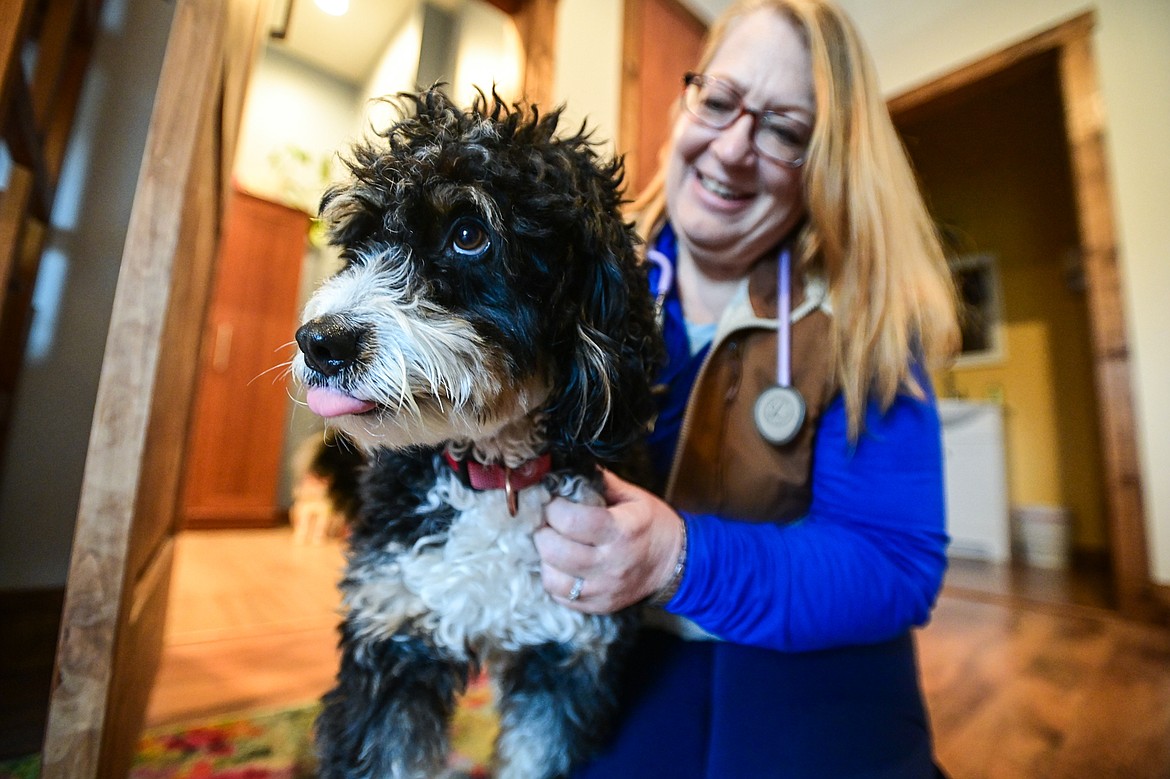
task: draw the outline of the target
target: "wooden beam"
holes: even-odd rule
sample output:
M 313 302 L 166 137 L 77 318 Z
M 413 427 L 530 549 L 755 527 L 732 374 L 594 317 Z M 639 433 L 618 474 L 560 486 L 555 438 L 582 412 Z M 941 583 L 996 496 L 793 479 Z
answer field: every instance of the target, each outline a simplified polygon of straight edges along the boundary
M 27 26 L 30 22 L 29 8 L 32 4 L 31 0 L 0 0 L 0 107 L 8 105 L 10 84 L 17 79 L 23 78 L 21 52 Z
M 37 64 L 32 86 L 32 101 L 36 127 L 41 130 L 46 127 L 61 90 L 61 83 L 68 69 L 71 52 L 77 41 L 80 5 L 79 0 L 50 0 L 47 4 L 44 19 L 41 24 L 42 34 L 37 47 Z
M 523 46 L 525 58 L 522 91 L 524 101 L 545 106 L 551 101 L 555 67 L 556 29 L 556 14 L 557 0 L 524 0 L 513 16 Z
M 115 658 L 126 637 L 118 630 L 127 620 L 139 572 L 128 570 L 129 549 L 136 527 L 149 427 L 175 266 L 200 130 L 206 124 L 191 118 L 215 113 L 228 7 L 218 0 L 180 0 L 176 7 L 124 249 L 101 374 L 75 532 L 54 689 L 43 757 L 43 779 L 87 779 L 99 775 L 99 765 L 115 726 L 131 730 L 141 723 L 117 721 L 118 707 L 110 704 Z M 129 767 L 127 755 L 122 754 L 100 775 L 125 776 Z M 138 633 L 146 636 L 161 625 L 142 624 Z
M 32 174 L 33 188 L 30 204 L 32 214 L 43 222 L 48 222 L 55 193 L 55 183 L 49 174 L 44 154 L 43 142 L 36 121 L 32 97 L 23 78 L 12 79 L 7 91 L 9 102 L 7 106 L 8 113 L 5 124 L 4 136 L 13 160 Z

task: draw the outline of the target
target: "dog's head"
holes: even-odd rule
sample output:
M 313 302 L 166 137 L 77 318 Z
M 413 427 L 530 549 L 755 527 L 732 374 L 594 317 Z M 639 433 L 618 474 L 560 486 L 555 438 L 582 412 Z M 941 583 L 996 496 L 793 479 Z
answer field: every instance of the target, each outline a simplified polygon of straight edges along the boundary
M 585 132 L 557 138 L 558 110 L 545 115 L 481 96 L 470 110 L 460 110 L 439 90 L 399 96 L 403 118 L 370 142 L 354 148 L 349 181 L 326 192 L 321 209 L 332 242 L 340 248 L 347 266 L 319 289 L 306 307 L 294 372 L 309 391 L 309 405 L 367 447 L 397 447 L 461 442 L 499 446 L 506 452 L 547 445 L 584 449 L 606 461 L 640 437 L 654 410 L 648 385 L 661 352 L 645 272 L 636 255 L 634 234 L 620 213 L 621 161 L 602 162 Z

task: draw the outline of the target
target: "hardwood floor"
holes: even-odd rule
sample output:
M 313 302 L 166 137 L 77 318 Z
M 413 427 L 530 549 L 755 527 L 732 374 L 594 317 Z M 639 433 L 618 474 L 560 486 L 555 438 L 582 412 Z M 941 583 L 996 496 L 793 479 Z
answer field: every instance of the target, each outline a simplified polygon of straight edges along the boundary
M 918 636 L 924 688 L 934 725 L 939 760 L 953 779 L 1170 779 L 1170 632 L 1122 620 L 1089 604 L 1103 597 L 1099 590 L 1048 572 L 997 569 L 957 562 L 930 623 Z M 335 668 L 336 580 L 342 560 L 339 545 L 297 546 L 285 530 L 188 532 L 180 535 L 165 654 L 147 718 L 150 725 L 314 699 L 329 687 Z
M 919 642 L 923 683 L 935 730 L 939 761 L 957 779 L 992 777 L 1128 777 L 1170 777 L 1170 639 L 1164 631 L 1123 621 L 1095 611 L 1065 608 L 1012 608 L 996 597 L 982 600 L 944 595 L 929 626 L 922 631 Z
M 1016 601 L 1021 605 L 1072 605 L 1109 609 L 1117 606 L 1112 591 L 1112 579 L 1109 569 L 1103 560 L 1078 559 L 1067 569 L 1051 569 L 1032 567 L 1016 563 L 994 564 L 974 560 L 952 559 L 949 565 L 947 575 L 948 594 L 958 597 L 965 596 L 979 598 L 988 595 L 996 595 Z
M 321 545 L 294 544 L 290 528 L 257 530 L 186 531 L 178 535 L 175 572 L 171 586 L 163 657 L 147 711 L 147 728 L 221 713 L 272 707 L 316 699 L 330 687 L 337 667 L 337 583 L 344 557 L 337 540 Z

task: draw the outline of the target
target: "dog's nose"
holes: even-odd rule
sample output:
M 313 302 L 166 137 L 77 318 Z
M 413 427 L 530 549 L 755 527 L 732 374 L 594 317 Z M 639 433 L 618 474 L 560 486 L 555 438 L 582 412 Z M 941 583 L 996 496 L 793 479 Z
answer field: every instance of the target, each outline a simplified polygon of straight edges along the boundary
M 358 356 L 361 332 L 334 316 L 325 316 L 314 319 L 300 327 L 296 334 L 296 340 L 309 367 L 327 376 L 334 376 L 353 363 Z

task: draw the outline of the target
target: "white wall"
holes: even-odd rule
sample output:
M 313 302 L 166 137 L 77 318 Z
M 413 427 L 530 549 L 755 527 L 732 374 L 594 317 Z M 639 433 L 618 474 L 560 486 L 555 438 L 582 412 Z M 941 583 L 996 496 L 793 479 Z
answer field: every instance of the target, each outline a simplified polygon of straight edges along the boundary
M 454 36 L 458 45 L 452 57 L 453 72 L 446 76 L 448 93 L 459 105 L 468 105 L 474 97 L 477 85 L 489 95 L 494 84 L 502 97 L 509 100 L 516 98 L 522 77 L 520 63 L 522 52 L 519 37 L 514 24 L 506 14 L 480 0 L 445 3 L 456 17 Z M 362 89 L 364 101 L 360 132 L 366 133 L 371 125 L 382 128 L 397 116 L 391 107 L 375 102 L 377 98 L 415 89 L 422 37 L 423 12 L 417 4 L 403 26 L 394 36 Z
M 604 141 L 606 153 L 612 155 L 619 141 L 623 0 L 561 0 L 558 6 L 556 24 L 556 44 L 557 56 L 552 94 L 554 104 L 565 104 L 563 130 L 575 131 L 584 120 L 597 141 Z
M 1170 324 L 1170 219 L 1166 218 L 1166 205 L 1170 200 L 1170 50 L 1170 3 L 1162 0 L 976 0 L 842 0 L 870 45 L 886 92 L 894 95 L 1089 10 L 1096 11 L 1097 25 L 1094 40 L 1107 129 L 1106 143 L 1120 249 L 1119 261 L 1131 343 L 1138 440 L 1152 571 L 1156 582 L 1170 584 L 1170 466 L 1170 370 L 1170 357 L 1163 344 Z
M 385 126 L 396 114 L 389 106 L 377 102 L 378 98 L 414 89 L 416 80 L 422 40 L 422 11 L 417 3 L 400 29 L 395 33 L 361 90 L 362 96 L 358 125 L 358 136 L 365 135 L 371 126 L 378 128 Z
M 269 46 L 256 66 L 246 98 L 234 170 L 235 182 L 248 192 L 298 208 L 315 216 L 324 186 L 338 176 L 337 151 L 353 140 L 360 107 L 358 86 L 322 73 Z
M 0 492 L 0 588 L 58 587 L 65 582 L 97 387 L 121 256 L 155 91 L 174 6 L 157 0 L 109 0 L 103 7 L 90 71 L 87 75 L 62 173 L 42 272 L 35 294 L 36 311 L 31 341 L 18 388 Z
M 523 75 L 521 65 L 523 54 L 521 43 L 515 25 L 507 14 L 483 2 L 469 2 L 464 4 L 459 17 L 458 30 L 458 48 L 455 59 L 455 69 L 450 89 L 451 95 L 459 105 L 470 105 L 476 95 L 476 86 L 489 96 L 494 86 L 500 97 L 510 101 L 518 98 Z

